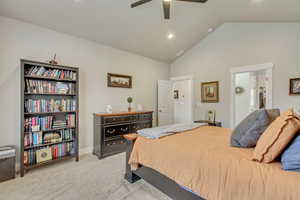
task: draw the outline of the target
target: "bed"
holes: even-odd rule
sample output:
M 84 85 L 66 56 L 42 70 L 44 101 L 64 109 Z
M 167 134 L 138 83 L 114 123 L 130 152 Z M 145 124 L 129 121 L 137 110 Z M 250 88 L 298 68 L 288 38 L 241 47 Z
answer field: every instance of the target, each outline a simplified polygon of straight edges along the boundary
M 132 183 L 142 178 L 175 200 L 198 200 L 202 199 L 215 200 L 224 200 L 283 199 L 296 200 L 300 199 L 300 173 L 294 172 L 282 171 L 280 162 L 274 162 L 270 164 L 259 163 L 251 161 L 252 148 L 246 149 L 236 148 L 230 147 L 229 142 L 231 133 L 230 129 L 216 127 L 204 126 L 191 130 L 154 140 L 139 136 L 127 137 L 126 171 L 125 178 Z

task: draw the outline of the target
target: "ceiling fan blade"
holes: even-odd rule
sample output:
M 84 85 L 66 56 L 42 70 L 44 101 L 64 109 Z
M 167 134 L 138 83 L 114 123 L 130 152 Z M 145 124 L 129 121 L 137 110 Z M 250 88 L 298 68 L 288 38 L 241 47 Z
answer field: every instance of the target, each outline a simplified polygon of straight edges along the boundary
M 169 1 L 163 1 L 164 18 L 166 19 L 170 19 L 170 10 L 171 2 Z
M 149 2 L 153 0 L 141 0 L 136 2 L 132 4 L 131 3 L 131 8 L 133 8 L 141 5 Z
M 179 1 L 191 2 L 200 3 L 205 3 L 209 0 L 176 0 Z

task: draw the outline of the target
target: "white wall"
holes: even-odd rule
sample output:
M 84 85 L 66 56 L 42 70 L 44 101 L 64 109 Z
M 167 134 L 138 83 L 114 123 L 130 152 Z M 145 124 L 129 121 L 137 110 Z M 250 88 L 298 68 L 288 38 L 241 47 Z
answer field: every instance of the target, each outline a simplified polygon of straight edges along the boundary
M 118 50 L 85 40 L 29 24 L 2 17 L 0 17 L 0 114 L 0 145 L 19 145 L 20 125 L 20 59 L 22 58 L 40 61 L 46 61 L 56 53 L 60 64 L 75 66 L 80 66 L 80 148 L 87 148 L 92 147 L 93 141 L 93 122 L 92 113 L 99 112 L 105 110 L 105 105 L 109 104 L 118 109 L 123 108 L 127 109 L 126 97 L 133 96 L 135 102 L 143 105 L 145 109 L 154 110 L 156 102 L 156 81 L 159 79 L 168 79 L 169 75 L 169 65 L 123 51 Z M 107 72 L 131 75 L 133 76 L 133 88 L 129 89 L 107 88 Z
M 210 81 L 220 81 L 220 103 L 214 104 L 198 104 L 194 114 L 195 119 L 202 119 L 208 109 L 216 109 L 217 113 L 217 120 L 221 120 L 226 128 L 230 126 L 230 71 L 230 67 L 235 67 L 274 62 L 275 66 L 273 73 L 273 106 L 278 107 L 284 110 L 288 108 L 300 105 L 300 96 L 289 96 L 289 78 L 300 77 L 300 61 L 299 57 L 300 47 L 300 23 L 228 23 L 223 25 L 174 62 L 171 66 L 171 76 L 195 75 L 195 94 L 196 102 L 200 102 L 200 83 Z

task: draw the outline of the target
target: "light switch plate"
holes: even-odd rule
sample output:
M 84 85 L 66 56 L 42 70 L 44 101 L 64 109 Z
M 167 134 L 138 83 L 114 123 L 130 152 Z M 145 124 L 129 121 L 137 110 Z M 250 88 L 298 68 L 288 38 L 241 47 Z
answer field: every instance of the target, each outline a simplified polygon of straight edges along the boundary
M 197 102 L 196 105 L 198 108 L 202 107 L 203 103 L 202 105 L 202 102 Z
M 300 105 L 296 106 L 294 106 L 294 112 L 299 115 L 300 115 Z

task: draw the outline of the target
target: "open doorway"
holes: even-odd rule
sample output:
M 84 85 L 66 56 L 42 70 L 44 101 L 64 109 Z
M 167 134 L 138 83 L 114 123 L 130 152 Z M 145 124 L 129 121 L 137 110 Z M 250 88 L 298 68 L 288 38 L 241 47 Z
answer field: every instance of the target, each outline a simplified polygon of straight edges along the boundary
M 161 81 L 163 80 L 158 81 L 158 98 L 157 111 L 158 115 L 157 120 L 157 125 L 159 126 L 171 124 L 176 123 L 193 123 L 193 80 L 192 76 L 185 76 L 183 77 L 175 77 L 168 81 Z
M 273 64 L 262 64 L 260 65 L 249 66 L 234 68 L 231 71 L 231 127 L 234 128 L 238 124 L 250 113 L 258 109 L 265 109 L 272 108 L 272 76 Z

